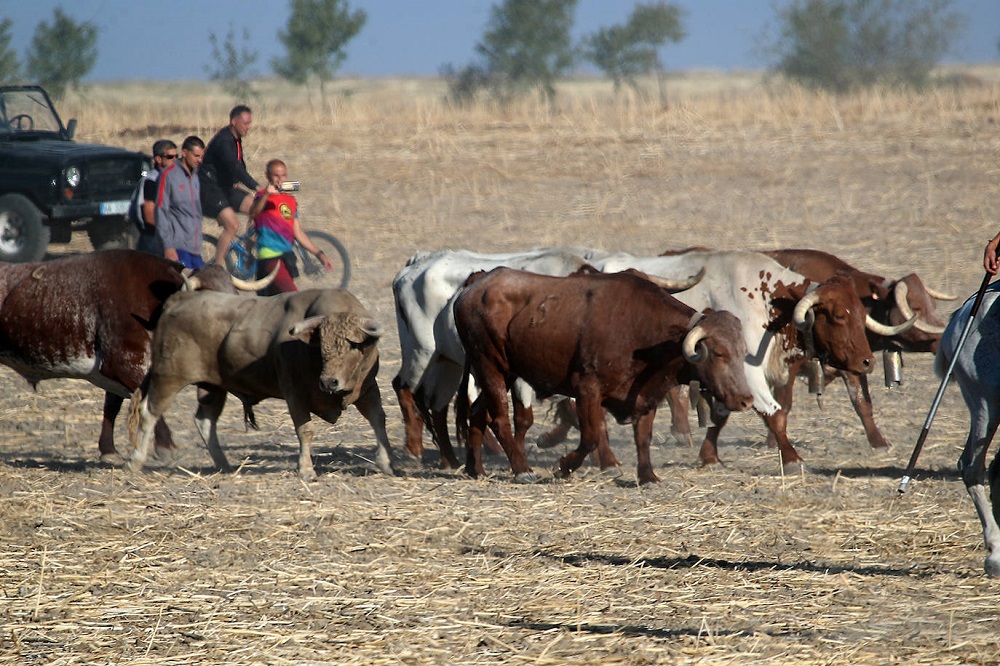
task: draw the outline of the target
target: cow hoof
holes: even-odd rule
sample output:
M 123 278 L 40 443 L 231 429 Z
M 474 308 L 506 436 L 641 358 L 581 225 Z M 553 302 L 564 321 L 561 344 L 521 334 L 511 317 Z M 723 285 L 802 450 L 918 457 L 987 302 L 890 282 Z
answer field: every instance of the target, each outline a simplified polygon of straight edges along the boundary
M 984 568 L 987 575 L 992 578 L 1000 578 L 1000 553 L 992 554 L 986 558 Z
M 784 476 L 796 476 L 806 472 L 806 467 L 803 461 L 800 460 L 784 464 L 782 471 Z
M 308 483 L 314 482 L 317 480 L 318 476 L 314 470 L 311 469 L 306 471 L 300 471 L 299 476 L 302 481 Z
M 101 453 L 99 460 L 102 463 L 117 466 L 123 465 L 126 461 L 126 459 L 116 451 L 105 453 Z
M 155 459 L 166 464 L 174 463 L 179 457 L 179 453 L 177 449 L 173 447 L 163 447 L 155 446 L 153 453 Z
M 532 484 L 536 483 L 539 479 L 538 473 L 530 472 L 522 472 L 524 473 L 515 474 L 514 478 L 514 482 L 518 484 Z
M 680 432 L 672 429 L 671 433 L 677 445 L 693 448 L 693 439 L 690 432 Z

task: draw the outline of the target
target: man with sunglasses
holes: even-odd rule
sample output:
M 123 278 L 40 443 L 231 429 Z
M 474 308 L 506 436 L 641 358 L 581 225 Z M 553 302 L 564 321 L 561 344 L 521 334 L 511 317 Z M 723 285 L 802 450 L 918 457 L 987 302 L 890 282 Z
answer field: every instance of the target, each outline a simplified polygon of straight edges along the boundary
M 200 197 L 200 183 L 197 173 L 205 152 L 205 144 L 199 137 L 191 135 L 185 139 L 181 147 L 180 158 L 171 160 L 159 176 L 156 201 L 156 233 L 164 247 L 163 256 L 192 269 L 198 269 L 204 266 L 201 254 L 202 232 L 202 209 Z
M 153 157 L 153 168 L 148 171 L 140 185 L 140 193 L 136 202 L 141 223 L 136 249 L 159 256 L 163 256 L 163 245 L 156 233 L 155 226 L 155 211 L 159 174 L 178 157 L 178 149 L 175 143 L 168 139 L 162 139 L 155 142 L 152 147 Z

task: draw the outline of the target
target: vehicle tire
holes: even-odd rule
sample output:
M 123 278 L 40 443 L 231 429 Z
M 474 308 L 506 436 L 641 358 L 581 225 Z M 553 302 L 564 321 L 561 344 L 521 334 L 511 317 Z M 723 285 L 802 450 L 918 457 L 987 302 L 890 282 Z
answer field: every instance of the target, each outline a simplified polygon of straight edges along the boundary
M 0 197 L 0 261 L 9 262 L 31 262 L 40 260 L 46 255 L 51 231 L 43 222 L 41 213 L 30 200 L 20 194 L 10 193 Z
M 307 234 L 312 242 L 333 261 L 334 269 L 329 273 L 324 272 L 322 265 L 315 257 L 300 248 L 299 255 L 299 276 L 296 280 L 296 284 L 300 289 L 313 288 L 335 288 L 346 289 L 350 281 L 352 268 L 350 258 L 344 245 L 335 237 L 325 232 L 308 230 Z
M 119 249 L 135 248 L 132 231 L 132 227 L 126 216 L 105 216 L 92 218 L 89 224 L 88 235 L 94 250 Z

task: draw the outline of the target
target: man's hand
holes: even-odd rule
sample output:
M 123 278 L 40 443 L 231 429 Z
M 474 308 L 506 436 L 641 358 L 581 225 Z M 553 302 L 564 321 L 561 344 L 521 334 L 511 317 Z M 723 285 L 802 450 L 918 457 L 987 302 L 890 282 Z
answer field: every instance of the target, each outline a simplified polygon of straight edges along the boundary
M 1000 267 L 1000 261 L 997 256 L 998 243 L 1000 245 L 1000 234 L 997 234 L 987 245 L 984 251 L 984 267 L 987 272 L 992 275 L 996 275 Z

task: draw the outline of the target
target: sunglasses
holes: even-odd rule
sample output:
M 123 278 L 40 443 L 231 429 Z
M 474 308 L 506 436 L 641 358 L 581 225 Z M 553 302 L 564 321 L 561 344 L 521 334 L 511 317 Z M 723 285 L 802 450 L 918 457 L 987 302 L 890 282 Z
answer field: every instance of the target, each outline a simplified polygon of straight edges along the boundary
M 162 158 L 166 160 L 172 160 L 177 158 L 178 154 L 174 153 L 176 154 L 166 154 L 159 156 Z

